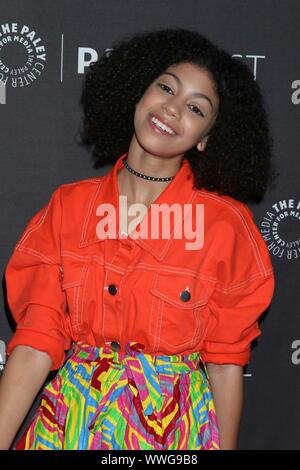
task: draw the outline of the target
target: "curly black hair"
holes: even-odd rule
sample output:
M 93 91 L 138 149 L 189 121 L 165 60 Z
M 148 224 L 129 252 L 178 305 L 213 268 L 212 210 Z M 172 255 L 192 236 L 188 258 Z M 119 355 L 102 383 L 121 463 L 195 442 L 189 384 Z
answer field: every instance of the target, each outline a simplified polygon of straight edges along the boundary
M 227 195 L 243 202 L 260 202 L 276 175 L 272 160 L 272 152 L 273 140 L 270 134 L 265 104 L 259 86 L 247 65 L 214 44 L 207 38 L 197 32 L 179 28 L 145 31 L 130 37 L 126 37 L 113 44 L 110 55 L 106 52 L 98 61 L 91 63 L 85 77 L 80 104 L 83 106 L 83 116 L 79 133 L 82 145 L 92 149 L 92 156 L 95 168 L 114 163 L 120 155 L 127 152 L 134 132 L 134 120 L 135 106 L 151 83 L 171 65 L 183 62 L 190 62 L 207 70 L 212 78 L 219 101 L 219 113 L 209 133 L 209 138 L 204 151 L 199 152 L 196 146 L 185 153 L 194 175 L 194 188 L 214 191 L 221 195 Z

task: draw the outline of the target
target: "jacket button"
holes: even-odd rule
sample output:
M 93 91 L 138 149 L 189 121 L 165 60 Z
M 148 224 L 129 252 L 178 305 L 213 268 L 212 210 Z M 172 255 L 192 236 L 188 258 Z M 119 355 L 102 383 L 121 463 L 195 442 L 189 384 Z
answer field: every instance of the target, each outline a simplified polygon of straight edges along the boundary
M 116 341 L 112 341 L 111 343 L 111 347 L 113 351 L 118 352 L 120 349 L 120 344 Z
M 190 292 L 185 290 L 186 291 L 181 292 L 180 295 L 180 299 L 184 302 L 186 302 L 190 300 L 191 296 Z
M 108 292 L 112 295 L 116 295 L 117 291 L 117 288 L 114 284 L 110 284 L 108 287 Z

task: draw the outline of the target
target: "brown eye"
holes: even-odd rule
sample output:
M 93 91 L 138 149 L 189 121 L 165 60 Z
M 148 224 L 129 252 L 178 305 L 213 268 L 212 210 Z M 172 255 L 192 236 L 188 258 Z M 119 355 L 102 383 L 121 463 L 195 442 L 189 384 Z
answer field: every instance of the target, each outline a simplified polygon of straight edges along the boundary
M 170 90 L 172 92 L 171 88 L 168 86 L 162 83 L 158 83 L 158 87 L 159 87 L 163 90 L 170 94 L 168 90 Z
M 197 107 L 193 105 L 190 105 L 192 106 L 190 107 L 195 109 L 191 111 L 197 114 L 202 116 L 203 118 L 204 116 L 204 115 L 201 110 Z

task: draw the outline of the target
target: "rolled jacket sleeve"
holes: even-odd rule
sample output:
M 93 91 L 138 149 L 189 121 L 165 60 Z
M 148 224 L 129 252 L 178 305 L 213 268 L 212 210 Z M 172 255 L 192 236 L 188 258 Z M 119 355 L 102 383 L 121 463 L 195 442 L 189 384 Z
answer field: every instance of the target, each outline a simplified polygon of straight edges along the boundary
M 216 290 L 210 301 L 210 308 L 214 321 L 214 325 L 206 338 L 202 353 L 203 359 L 207 362 L 217 363 L 221 364 L 228 363 L 240 365 L 245 365 L 249 363 L 251 354 L 250 350 L 250 346 L 253 339 L 260 335 L 261 331 L 258 324 L 258 318 L 268 307 L 272 299 L 274 287 L 274 278 L 271 273 L 268 277 L 262 277 L 252 280 L 246 285 L 232 290 L 226 291 Z
M 48 204 L 44 207 L 31 219 L 16 246 L 5 270 L 8 303 L 17 325 L 17 330 L 8 344 L 8 354 L 10 354 L 17 345 L 26 345 L 38 350 L 48 353 L 52 360 L 52 370 L 58 369 L 65 360 L 65 350 L 69 349 L 71 345 L 70 323 L 68 319 L 66 299 L 61 284 L 60 239 L 60 232 L 62 212 L 61 203 L 61 191 L 59 187 L 53 194 Z
M 249 363 L 251 355 L 251 341 L 262 333 L 257 321 L 271 303 L 275 288 L 274 274 L 268 249 L 264 240 L 254 222 L 253 216 L 248 207 L 234 223 L 227 223 L 222 225 L 221 233 L 224 249 L 218 260 L 218 282 L 209 300 L 210 322 L 205 338 L 202 353 L 203 359 L 207 362 L 222 364 L 229 363 L 243 366 Z

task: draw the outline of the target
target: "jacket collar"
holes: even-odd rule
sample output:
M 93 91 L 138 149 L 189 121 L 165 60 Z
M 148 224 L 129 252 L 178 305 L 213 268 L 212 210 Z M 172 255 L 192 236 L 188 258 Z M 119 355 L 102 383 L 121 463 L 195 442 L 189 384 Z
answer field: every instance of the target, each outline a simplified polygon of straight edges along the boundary
M 117 172 L 123 165 L 123 159 L 127 156 L 127 152 L 119 157 L 114 166 L 108 173 L 101 178 L 95 192 L 89 202 L 88 210 L 82 227 L 79 248 L 87 247 L 89 245 L 102 242 L 106 238 L 98 238 L 96 232 L 96 226 L 100 219 L 96 214 L 97 207 L 101 204 L 113 204 L 115 208 L 116 219 L 116 236 L 110 237 L 115 239 L 120 238 L 119 233 L 119 197 L 117 177 Z M 187 159 L 183 158 L 181 166 L 171 183 L 163 190 L 153 203 L 158 204 L 171 204 L 175 203 L 180 205 L 192 203 L 196 196 L 196 192 L 193 188 L 194 176 Z M 174 233 L 176 230 L 176 222 L 171 216 L 171 221 L 170 238 L 142 238 L 136 230 L 129 235 L 129 238 L 134 239 L 139 246 L 150 253 L 159 260 L 162 260 L 166 254 L 174 238 Z M 150 225 L 151 205 L 146 215 L 139 225 L 146 223 L 146 217 Z

